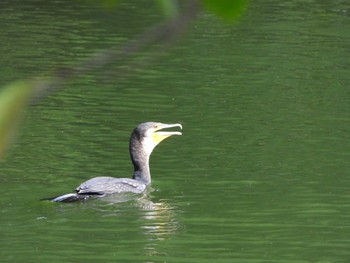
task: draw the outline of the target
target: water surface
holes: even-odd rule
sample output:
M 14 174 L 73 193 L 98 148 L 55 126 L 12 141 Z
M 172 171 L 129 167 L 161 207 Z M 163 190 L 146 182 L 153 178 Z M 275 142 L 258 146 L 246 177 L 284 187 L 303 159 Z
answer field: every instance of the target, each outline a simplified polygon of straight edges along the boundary
M 201 15 L 191 27 L 187 35 L 159 60 L 130 74 L 119 72 L 123 65 L 112 65 L 108 70 L 90 74 L 67 84 L 65 88 L 30 109 L 17 141 L 1 164 L 0 178 L 1 186 L 0 241 L 2 262 L 294 262 L 348 262 L 350 255 L 349 154 L 350 144 L 349 41 L 349 5 L 345 0 L 330 3 L 290 1 L 286 3 L 271 0 L 263 3 L 252 3 L 245 16 L 236 24 L 226 24 L 207 14 Z M 131 2 L 112 12 L 59 1 L 52 3 L 41 1 L 2 1 L 1 28 L 1 85 L 20 79 L 46 74 L 60 65 L 71 65 L 99 50 L 123 43 L 160 19 L 151 7 Z M 53 205 L 37 201 L 42 198 L 69 192 L 86 179 L 100 175 L 130 177 L 131 169 L 128 153 L 128 138 L 133 127 L 142 121 L 157 121 L 184 124 L 183 136 L 168 139 L 156 148 L 151 158 L 152 188 L 147 194 L 126 200 L 112 198 L 84 203 Z

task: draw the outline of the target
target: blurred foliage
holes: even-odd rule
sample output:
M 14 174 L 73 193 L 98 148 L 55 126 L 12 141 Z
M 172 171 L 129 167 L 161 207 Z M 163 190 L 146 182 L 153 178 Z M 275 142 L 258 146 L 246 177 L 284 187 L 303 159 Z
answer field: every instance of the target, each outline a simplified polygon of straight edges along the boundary
M 13 137 L 17 126 L 23 115 L 24 110 L 29 101 L 35 98 L 34 93 L 41 94 L 49 93 L 51 86 L 58 82 L 52 79 L 47 82 L 39 81 L 15 82 L 6 86 L 0 90 L 0 158 L 2 157 L 6 148 Z M 212 12 L 222 18 L 230 21 L 234 20 L 240 16 L 248 4 L 248 0 L 204 0 L 198 1 L 194 0 L 191 2 L 195 4 L 201 3 L 204 8 Z M 155 0 L 155 2 L 160 8 L 162 13 L 168 18 L 175 18 L 179 16 L 180 4 L 184 7 L 184 3 L 190 3 L 190 1 L 166 0 Z M 112 9 L 118 6 L 121 0 L 79 0 L 83 3 L 88 3 L 100 5 L 107 9 Z
M 164 15 L 168 18 L 172 18 L 176 17 L 179 13 L 179 8 L 178 1 L 174 0 L 156 0 L 156 1 L 160 7 L 160 8 Z
M 25 108 L 28 103 L 32 97 L 33 91 L 33 82 L 26 82 L 16 82 L 9 85 L 0 90 L 0 158 L 2 157 L 10 141 L 13 139 L 17 125 L 21 119 Z
M 236 19 L 241 15 L 248 5 L 249 0 L 203 0 L 204 7 L 208 10 L 212 12 L 221 18 L 231 21 Z
M 244 11 L 248 5 L 249 0 L 202 0 L 198 2 L 202 3 L 204 8 L 208 11 L 213 13 L 219 17 L 229 21 L 232 21 L 238 18 Z M 156 4 L 160 7 L 161 11 L 165 16 L 165 17 L 170 18 L 174 17 L 178 15 L 180 3 L 182 4 L 186 1 L 170 0 L 155 0 Z M 112 9 L 117 7 L 122 0 L 85 0 L 85 2 L 93 3 L 104 7 L 108 9 Z

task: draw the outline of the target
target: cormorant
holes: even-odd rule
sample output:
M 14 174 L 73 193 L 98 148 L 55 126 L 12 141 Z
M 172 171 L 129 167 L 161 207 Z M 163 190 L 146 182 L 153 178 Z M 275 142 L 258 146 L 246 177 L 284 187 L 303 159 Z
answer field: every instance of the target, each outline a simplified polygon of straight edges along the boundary
M 146 122 L 138 125 L 133 131 L 130 138 L 129 146 L 130 156 L 134 167 L 133 178 L 118 178 L 101 176 L 90 179 L 86 181 L 76 188 L 75 193 L 71 193 L 48 199 L 53 202 L 71 202 L 88 199 L 90 197 L 95 196 L 102 197 L 109 194 L 126 193 L 142 193 L 151 182 L 151 177 L 149 165 L 149 158 L 155 146 L 168 137 L 174 135 L 181 135 L 182 133 L 178 131 L 163 131 L 162 129 L 177 127 L 182 128 L 182 124 L 165 124 L 157 122 Z

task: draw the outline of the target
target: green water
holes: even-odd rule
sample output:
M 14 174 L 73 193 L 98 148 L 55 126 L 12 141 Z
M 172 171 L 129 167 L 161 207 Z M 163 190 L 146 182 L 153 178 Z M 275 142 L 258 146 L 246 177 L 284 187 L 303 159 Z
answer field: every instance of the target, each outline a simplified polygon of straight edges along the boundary
M 124 65 L 113 65 L 106 70 L 90 74 L 67 84 L 65 88 L 30 109 L 15 144 L 1 163 L 0 178 L 0 262 L 323 262 L 350 262 L 350 154 L 350 97 L 349 84 L 350 4 L 346 1 L 291 1 L 287 3 L 271 0 L 252 3 L 246 14 L 237 24 L 226 24 L 207 14 L 201 15 L 190 28 L 188 34 L 165 55 L 153 63 L 130 74 L 126 71 L 116 75 Z M 1 85 L 20 79 L 44 75 L 61 65 L 71 65 L 97 51 L 123 42 L 139 33 L 160 19 L 151 5 L 125 3 L 116 11 L 98 10 L 93 4 L 85 7 L 65 1 L 2 1 L 0 17 L 1 61 L 0 67 Z M 158 121 L 184 124 L 183 136 L 170 138 L 156 148 L 151 157 L 152 189 L 148 194 L 125 202 L 112 198 L 84 203 L 50 205 L 39 199 L 69 192 L 82 182 L 92 177 L 102 175 L 129 177 L 131 169 L 128 153 L 128 138 L 133 127 L 142 121 Z

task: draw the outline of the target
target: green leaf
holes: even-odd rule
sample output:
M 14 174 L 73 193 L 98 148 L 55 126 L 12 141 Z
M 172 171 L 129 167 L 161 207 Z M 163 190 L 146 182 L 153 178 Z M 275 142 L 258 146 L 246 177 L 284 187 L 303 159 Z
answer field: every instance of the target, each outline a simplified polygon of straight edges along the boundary
M 177 16 L 179 12 L 179 8 L 178 3 L 176 0 L 156 0 L 156 1 L 160 7 L 164 15 L 168 18 L 173 18 Z
M 249 0 L 203 0 L 204 7 L 208 10 L 214 13 L 220 17 L 224 19 L 232 21 L 236 19 L 241 15 L 248 5 Z
M 13 83 L 5 87 L 0 90 L 0 159 L 1 159 L 10 141 L 13 139 L 17 125 L 22 118 L 25 106 L 27 105 L 32 96 L 33 90 L 33 83 L 28 81 L 29 82 L 19 82 Z

